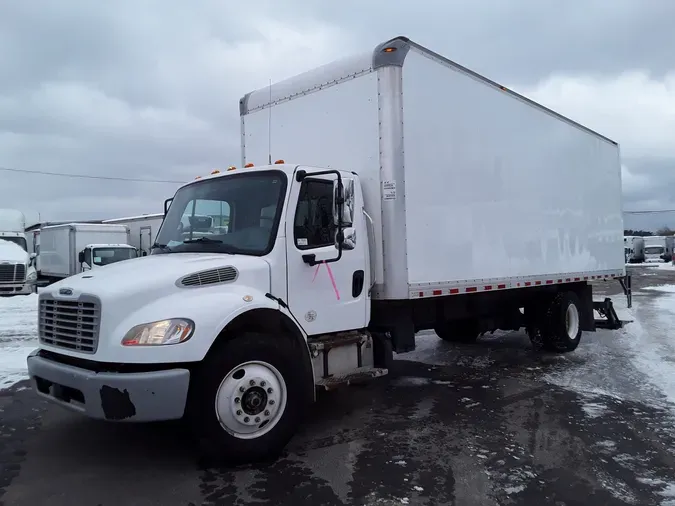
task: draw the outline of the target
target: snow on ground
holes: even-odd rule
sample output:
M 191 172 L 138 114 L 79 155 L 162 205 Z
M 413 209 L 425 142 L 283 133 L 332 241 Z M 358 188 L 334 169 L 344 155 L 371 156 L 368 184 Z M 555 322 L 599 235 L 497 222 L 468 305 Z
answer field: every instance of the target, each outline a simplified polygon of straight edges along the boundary
M 26 296 L 19 296 L 8 298 L 0 298 L 0 390 L 11 386 L 21 380 L 27 378 L 26 357 L 37 345 L 37 294 Z

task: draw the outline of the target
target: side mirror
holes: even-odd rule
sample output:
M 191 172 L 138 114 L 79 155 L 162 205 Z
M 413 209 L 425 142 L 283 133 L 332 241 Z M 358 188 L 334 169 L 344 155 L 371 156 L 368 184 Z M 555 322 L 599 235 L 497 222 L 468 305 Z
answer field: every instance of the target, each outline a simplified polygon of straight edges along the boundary
M 165 217 L 167 213 L 173 198 L 169 198 L 164 201 L 164 215 Z
M 80 251 L 78 255 L 78 261 L 80 264 L 84 263 L 85 259 L 84 255 L 84 251 Z
M 340 220 L 337 218 L 341 217 L 341 223 L 342 227 L 350 227 L 353 225 L 354 215 L 354 192 L 355 184 L 354 179 L 348 178 L 342 178 L 342 192 L 340 192 L 339 181 L 341 180 L 335 180 L 333 183 L 333 199 L 334 203 L 333 214 L 335 226 Z
M 33 260 L 37 257 L 37 254 L 35 253 L 31 253 L 30 255 L 30 259 Z

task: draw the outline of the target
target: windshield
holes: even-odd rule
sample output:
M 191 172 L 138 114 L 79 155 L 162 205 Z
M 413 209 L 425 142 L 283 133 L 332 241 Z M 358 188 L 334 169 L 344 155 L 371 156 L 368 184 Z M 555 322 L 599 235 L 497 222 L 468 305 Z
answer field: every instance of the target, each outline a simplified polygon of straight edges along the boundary
M 25 238 L 23 237 L 17 237 L 1 236 L 0 239 L 1 240 L 7 241 L 18 245 L 26 251 L 27 251 L 27 243 Z
M 137 257 L 137 251 L 133 248 L 124 248 L 107 247 L 103 248 L 94 248 L 93 253 L 93 265 L 102 266 L 125 260 L 131 259 Z
M 649 247 L 645 247 L 645 253 L 648 254 L 661 254 L 664 252 L 664 248 L 661 246 L 647 246 Z
M 235 253 L 261 256 L 267 254 L 273 247 L 287 184 L 285 173 L 276 171 L 242 173 L 210 179 L 184 187 L 176 193 L 161 227 L 151 254 L 191 252 Z

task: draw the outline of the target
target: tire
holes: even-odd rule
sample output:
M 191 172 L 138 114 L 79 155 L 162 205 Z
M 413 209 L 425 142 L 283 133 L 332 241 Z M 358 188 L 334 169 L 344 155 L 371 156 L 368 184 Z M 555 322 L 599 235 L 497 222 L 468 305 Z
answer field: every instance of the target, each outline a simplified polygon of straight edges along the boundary
M 274 459 L 280 454 L 295 432 L 310 401 L 307 393 L 311 390 L 304 384 L 305 378 L 297 364 L 301 358 L 292 342 L 283 336 L 271 336 L 255 333 L 245 333 L 235 338 L 227 341 L 211 351 L 194 375 L 190 387 L 187 417 L 193 431 L 207 457 L 222 463 L 235 465 Z
M 463 320 L 452 320 L 436 326 L 434 330 L 441 339 L 448 342 L 471 343 L 476 341 L 479 335 L 478 322 L 473 319 L 465 319 Z
M 581 326 L 582 317 L 581 302 L 576 293 L 568 291 L 558 293 L 548 306 L 544 320 L 539 328 L 541 343 L 544 349 L 551 352 L 564 353 L 574 351 L 579 345 L 582 333 Z

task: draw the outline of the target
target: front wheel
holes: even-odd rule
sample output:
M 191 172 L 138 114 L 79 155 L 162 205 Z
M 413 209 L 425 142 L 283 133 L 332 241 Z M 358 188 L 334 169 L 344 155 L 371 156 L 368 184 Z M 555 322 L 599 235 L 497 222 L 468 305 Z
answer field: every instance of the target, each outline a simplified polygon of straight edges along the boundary
M 211 352 L 195 375 L 192 383 L 188 411 L 188 416 L 196 436 L 203 443 L 210 456 L 223 462 L 238 464 L 275 458 L 284 448 L 295 432 L 308 401 L 306 393 L 309 389 L 303 383 L 304 376 L 298 372 L 297 363 L 301 356 L 294 352 L 294 344 L 283 336 L 270 336 L 254 333 L 245 333 L 237 338 L 227 341 Z

